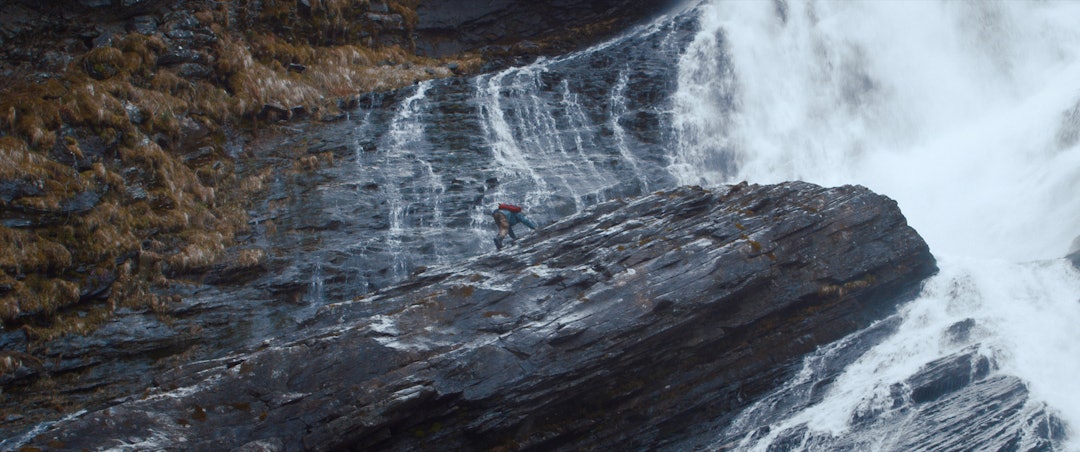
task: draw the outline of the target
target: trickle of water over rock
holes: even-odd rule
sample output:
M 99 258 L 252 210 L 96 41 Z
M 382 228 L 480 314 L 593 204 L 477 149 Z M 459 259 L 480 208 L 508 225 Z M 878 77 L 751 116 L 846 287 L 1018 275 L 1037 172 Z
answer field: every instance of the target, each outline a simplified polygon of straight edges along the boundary
M 165 325 L 150 311 L 120 311 L 112 325 L 85 339 L 59 340 L 40 345 L 45 365 L 5 376 L 7 400 L 41 400 L 44 407 L 54 393 L 24 385 L 43 375 L 85 381 L 102 391 L 80 391 L 81 384 L 65 396 L 77 404 L 94 407 L 151 385 L 153 371 L 192 359 L 212 358 L 290 331 L 326 303 L 349 299 L 392 286 L 427 266 L 453 263 L 494 250 L 491 211 L 499 201 L 526 205 L 529 215 L 544 226 L 598 202 L 674 185 L 665 167 L 669 139 L 662 125 L 669 120 L 665 100 L 675 87 L 672 61 L 693 31 L 693 15 L 682 14 L 631 30 L 616 40 L 585 51 L 480 76 L 427 82 L 396 92 L 369 97 L 343 121 L 329 124 L 295 123 L 279 130 L 283 135 L 250 142 L 238 164 L 247 176 L 271 169 L 263 180 L 264 194 L 251 212 L 253 235 L 241 238 L 242 248 L 260 250 L 265 258 L 252 268 L 215 270 L 204 282 L 173 286 L 175 301 L 162 306 L 171 320 Z M 28 341 L 20 331 L 0 331 L 0 342 L 25 351 Z M 24 420 L 0 428 L 15 435 Z M 26 419 L 54 416 L 50 411 Z
M 302 133 L 310 154 L 333 153 L 333 164 L 307 174 L 283 175 L 273 187 L 263 217 L 272 219 L 273 231 L 264 231 L 267 246 L 283 250 L 289 277 L 307 281 L 321 267 L 327 299 L 340 299 L 381 288 L 405 278 L 418 267 L 447 263 L 493 249 L 491 211 L 499 201 L 525 205 L 529 216 L 544 225 L 603 200 L 645 193 L 652 188 L 673 186 L 666 154 L 672 138 L 665 130 L 671 114 L 666 101 L 675 86 L 675 70 L 662 57 L 675 58 L 692 31 L 691 16 L 639 28 L 617 40 L 594 49 L 478 77 L 425 82 L 353 113 L 350 121 L 308 129 Z M 292 244 L 299 239 L 320 245 L 297 250 Z

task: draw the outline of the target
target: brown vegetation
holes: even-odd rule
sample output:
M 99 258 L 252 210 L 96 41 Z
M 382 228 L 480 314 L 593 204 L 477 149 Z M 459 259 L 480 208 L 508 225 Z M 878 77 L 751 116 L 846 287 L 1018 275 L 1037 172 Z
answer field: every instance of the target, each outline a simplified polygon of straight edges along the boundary
M 205 272 L 224 260 L 236 234 L 248 228 L 244 201 L 261 186 L 265 173 L 238 180 L 223 147 L 232 130 L 266 126 L 268 121 L 291 118 L 294 111 L 317 117 L 332 114 L 359 94 L 405 86 L 421 80 L 452 75 L 449 62 L 460 71 L 475 71 L 481 63 L 477 55 L 441 60 L 418 57 L 410 50 L 409 31 L 416 21 L 414 1 L 387 1 L 385 11 L 372 12 L 368 0 L 313 0 L 307 9 L 294 1 L 269 0 L 261 2 L 209 3 L 192 14 L 214 38 L 204 49 L 209 76 L 183 77 L 177 67 L 158 65 L 171 46 L 162 35 L 130 32 L 75 57 L 63 71 L 42 81 L 4 80 L 0 87 L 0 185 L 0 221 L 0 246 L 0 320 L 5 328 L 24 327 L 34 338 L 45 339 L 72 332 L 87 332 L 103 322 L 116 306 L 143 307 L 160 313 L 165 298 L 158 293 L 174 278 Z M 240 251 L 231 265 L 254 266 L 266 256 L 261 250 Z M 284 118 L 264 117 L 271 106 L 291 113 Z M 300 166 L 319 166 L 317 158 Z

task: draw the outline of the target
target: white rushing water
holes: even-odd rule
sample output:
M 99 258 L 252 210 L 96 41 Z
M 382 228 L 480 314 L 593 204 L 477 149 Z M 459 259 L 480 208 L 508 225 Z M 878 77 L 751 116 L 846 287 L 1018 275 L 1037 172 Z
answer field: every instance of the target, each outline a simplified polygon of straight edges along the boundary
M 904 321 L 897 334 L 870 350 L 839 377 L 824 400 L 787 419 L 780 427 L 802 425 L 825 434 L 843 435 L 853 414 L 931 361 L 963 348 L 942 339 L 948 326 L 969 318 L 976 322 L 981 353 L 994 359 L 1001 372 L 1025 380 L 1036 403 L 1044 403 L 1070 426 L 1070 451 L 1080 446 L 1080 296 L 1080 274 L 1062 258 L 1080 230 L 1080 138 L 1080 2 L 842 1 L 714 1 L 701 5 L 700 32 L 681 57 L 673 123 L 680 144 L 668 170 L 683 183 L 774 182 L 797 179 L 828 185 L 858 183 L 897 200 L 909 223 L 927 240 L 942 269 L 919 298 L 903 308 Z M 767 448 L 768 438 L 743 444 L 745 448 Z
M 431 82 L 423 82 L 418 85 L 416 90 L 400 104 L 389 126 L 382 158 L 382 164 L 378 171 L 393 173 L 397 180 L 414 178 L 413 164 L 416 159 L 412 149 L 425 139 L 420 114 L 426 99 L 426 92 Z M 384 186 L 389 206 L 389 229 L 386 239 L 386 246 L 394 260 L 392 271 L 397 277 L 401 277 L 407 273 L 407 263 L 402 244 L 405 235 L 411 231 L 405 225 L 408 207 L 416 204 L 402 195 L 400 186 L 389 180 Z

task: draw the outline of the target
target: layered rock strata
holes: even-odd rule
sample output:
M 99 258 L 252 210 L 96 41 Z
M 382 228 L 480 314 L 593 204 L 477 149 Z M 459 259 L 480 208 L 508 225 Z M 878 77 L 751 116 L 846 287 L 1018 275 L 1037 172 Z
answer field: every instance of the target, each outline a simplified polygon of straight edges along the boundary
M 124 444 L 143 448 L 305 450 L 357 449 L 378 450 L 517 448 L 650 448 L 674 440 L 691 426 L 724 418 L 790 376 L 800 355 L 878 320 L 914 294 L 937 266 L 925 243 L 907 223 L 894 202 L 855 185 L 829 189 L 797 182 L 766 186 L 739 185 L 709 190 L 689 186 L 633 199 L 605 202 L 547 227 L 501 252 L 482 255 L 450 267 L 429 268 L 405 283 L 361 299 L 329 305 L 296 332 L 256 349 L 219 359 L 190 364 L 156 379 L 156 388 L 148 394 L 60 422 L 30 441 L 30 446 L 92 450 Z

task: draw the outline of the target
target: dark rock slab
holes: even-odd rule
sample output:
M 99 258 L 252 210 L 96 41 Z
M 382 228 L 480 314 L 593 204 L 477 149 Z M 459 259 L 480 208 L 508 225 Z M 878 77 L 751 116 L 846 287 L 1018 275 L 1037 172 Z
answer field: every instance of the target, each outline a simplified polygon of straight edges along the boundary
M 437 0 L 422 2 L 417 6 L 417 46 L 424 53 L 435 56 L 452 54 L 466 50 L 504 48 L 519 54 L 529 54 L 528 49 L 510 48 L 521 41 L 538 39 L 585 40 L 581 44 L 594 41 L 602 37 L 585 30 L 590 25 L 610 23 L 613 30 L 623 30 L 628 25 L 671 8 L 675 1 L 634 0 Z
M 924 242 L 908 225 L 894 202 L 855 185 L 826 189 L 803 182 L 768 186 L 737 185 L 713 191 L 689 187 L 600 204 L 548 227 L 502 252 L 482 255 L 450 267 L 428 267 L 402 284 L 362 299 L 326 306 L 293 334 L 244 353 L 188 365 L 155 378 L 156 388 L 143 397 L 58 422 L 27 445 L 92 450 L 126 444 L 142 448 L 290 450 L 387 450 L 513 448 L 568 449 L 647 449 L 695 425 L 728 415 L 789 377 L 799 356 L 883 317 L 918 291 L 921 281 L 937 268 Z M 926 378 L 927 399 L 952 397 L 947 379 Z
M 896 450 L 1059 450 L 1063 444 L 1067 430 L 1063 421 L 1043 404 L 1031 400 L 1026 384 L 1017 377 L 990 373 L 991 360 L 972 352 L 965 352 L 931 363 L 910 381 L 914 387 L 910 397 L 914 405 L 908 409 L 915 414 L 905 421 L 910 425 L 896 446 Z
M 909 379 L 908 383 L 911 389 L 910 399 L 916 403 L 924 403 L 940 399 L 969 385 L 974 381 L 986 378 L 992 368 L 989 358 L 971 353 L 956 356 L 930 363 L 924 371 Z
M 1001 450 L 1056 450 L 1063 442 L 1067 429 L 1063 421 L 1044 407 L 1033 410 L 1027 408 L 1029 401 L 1027 389 L 1023 382 L 1015 377 L 1000 375 L 977 383 L 971 390 L 962 392 L 927 409 L 927 415 L 918 417 L 911 434 L 899 447 L 906 450 L 937 448 L 944 450 L 970 447 L 974 445 L 1001 446 Z M 995 425 L 986 421 L 987 414 L 992 419 L 1018 417 L 1022 422 L 1014 424 L 1008 422 Z
M 9 203 L 17 199 L 30 196 L 40 196 L 45 193 L 41 184 L 33 181 L 28 181 L 24 179 L 0 179 L 0 202 Z
M 929 363 L 902 385 L 895 385 L 892 392 L 892 405 L 883 409 L 867 410 L 851 420 L 852 434 L 838 436 L 807 434 L 805 427 L 783 433 L 773 445 L 800 444 L 822 450 L 862 450 L 888 437 L 888 450 L 1062 450 L 1067 430 L 1063 421 L 1043 403 L 1032 400 L 1026 384 L 1017 377 L 996 373 L 996 365 L 992 359 L 980 354 L 976 345 L 965 350 Z

